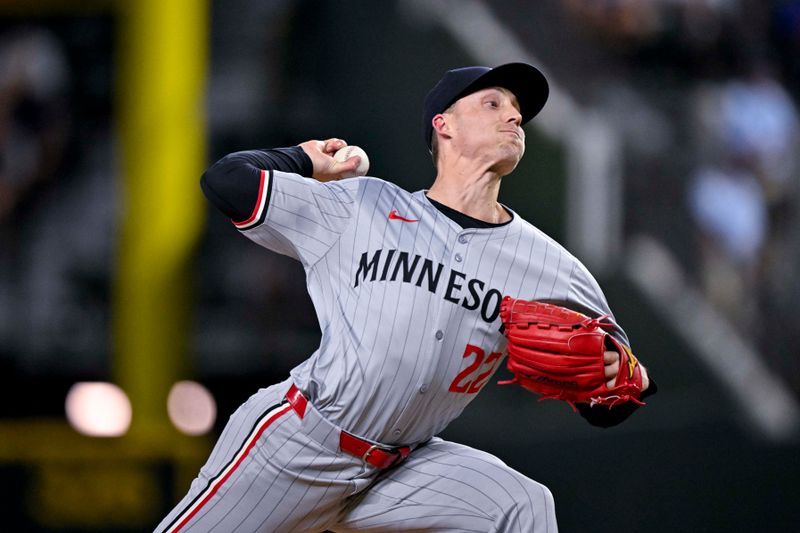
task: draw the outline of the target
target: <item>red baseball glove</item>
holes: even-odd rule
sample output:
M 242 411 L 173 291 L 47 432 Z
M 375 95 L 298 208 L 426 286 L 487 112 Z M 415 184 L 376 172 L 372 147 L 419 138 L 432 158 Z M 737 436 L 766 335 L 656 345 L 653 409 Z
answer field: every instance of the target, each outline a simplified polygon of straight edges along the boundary
M 501 384 L 515 383 L 545 399 L 558 399 L 566 401 L 575 409 L 575 403 L 613 406 L 620 403 L 631 401 L 641 405 L 642 375 L 638 361 L 628 348 L 613 338 L 606 330 L 614 327 L 605 316 L 593 319 L 581 313 L 553 304 L 517 299 L 506 296 L 501 303 L 500 315 L 508 342 L 507 368 L 514 374 L 514 378 Z M 604 354 L 605 350 L 616 350 L 620 353 L 619 371 L 613 387 L 608 388 L 604 370 Z

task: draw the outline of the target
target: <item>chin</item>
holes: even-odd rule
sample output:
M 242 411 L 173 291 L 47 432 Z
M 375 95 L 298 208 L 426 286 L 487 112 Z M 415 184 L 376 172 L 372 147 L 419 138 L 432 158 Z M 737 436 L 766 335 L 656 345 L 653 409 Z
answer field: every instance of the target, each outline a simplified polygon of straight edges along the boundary
M 520 151 L 518 147 L 510 147 L 510 146 L 500 152 L 497 162 L 494 166 L 495 171 L 504 176 L 510 174 L 516 167 L 521 160 L 524 153 L 524 149 Z
M 501 176 L 506 176 L 512 173 L 515 169 L 517 165 L 517 163 L 510 163 L 504 166 L 502 164 L 497 166 L 499 167 L 498 168 L 497 173 Z
M 492 170 L 501 176 L 505 176 L 511 173 L 516 167 L 519 161 L 517 158 L 512 160 L 503 160 L 499 161 L 493 166 Z

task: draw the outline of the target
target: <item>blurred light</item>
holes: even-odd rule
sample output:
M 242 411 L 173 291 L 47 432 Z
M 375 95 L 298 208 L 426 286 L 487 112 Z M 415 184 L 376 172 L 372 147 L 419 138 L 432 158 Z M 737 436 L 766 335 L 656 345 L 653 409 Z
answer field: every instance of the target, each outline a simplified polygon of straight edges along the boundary
M 178 430 L 189 435 L 201 435 L 209 432 L 215 422 L 216 414 L 216 404 L 210 392 L 201 384 L 191 381 L 181 381 L 174 384 L 168 396 L 167 408 L 170 419 Z
M 119 387 L 111 383 L 99 382 L 78 382 L 73 385 L 66 396 L 66 412 L 68 421 L 76 431 L 86 435 L 100 437 L 115 437 L 124 435 L 130 426 L 132 415 L 131 404 L 125 392 Z

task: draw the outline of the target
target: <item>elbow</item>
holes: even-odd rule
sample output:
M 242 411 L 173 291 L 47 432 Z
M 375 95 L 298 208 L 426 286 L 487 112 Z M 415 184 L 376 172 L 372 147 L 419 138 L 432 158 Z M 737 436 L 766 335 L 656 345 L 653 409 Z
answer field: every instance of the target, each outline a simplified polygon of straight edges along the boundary
M 230 164 L 226 161 L 227 157 L 221 159 L 208 168 L 206 170 L 201 176 L 200 181 L 201 188 L 206 197 L 210 200 L 215 196 L 214 191 L 221 190 L 224 185 L 224 175 L 226 172 L 226 167 Z
M 212 200 L 213 194 L 214 189 L 212 184 L 218 179 L 212 171 L 211 173 L 211 169 L 207 169 L 201 176 L 200 181 L 200 187 L 204 194 L 208 200 Z
M 234 211 L 226 199 L 226 192 L 229 187 L 226 183 L 226 166 L 223 159 L 217 162 L 206 170 L 200 177 L 200 187 L 207 200 L 224 213 L 229 216 L 235 216 Z
M 260 184 L 260 170 L 247 164 L 234 156 L 228 155 L 215 163 L 204 172 L 200 179 L 200 186 L 207 199 L 219 210 L 233 220 L 241 220 L 249 216 L 254 202 L 257 198 Z

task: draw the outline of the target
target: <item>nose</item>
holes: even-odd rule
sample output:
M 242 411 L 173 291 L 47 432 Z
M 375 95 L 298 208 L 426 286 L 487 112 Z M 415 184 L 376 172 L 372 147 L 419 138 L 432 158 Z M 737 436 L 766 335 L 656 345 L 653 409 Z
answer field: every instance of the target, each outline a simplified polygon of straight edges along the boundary
M 519 110 L 514 106 L 509 106 L 510 108 L 507 119 L 507 122 L 513 122 L 516 126 L 520 126 L 522 118 Z

